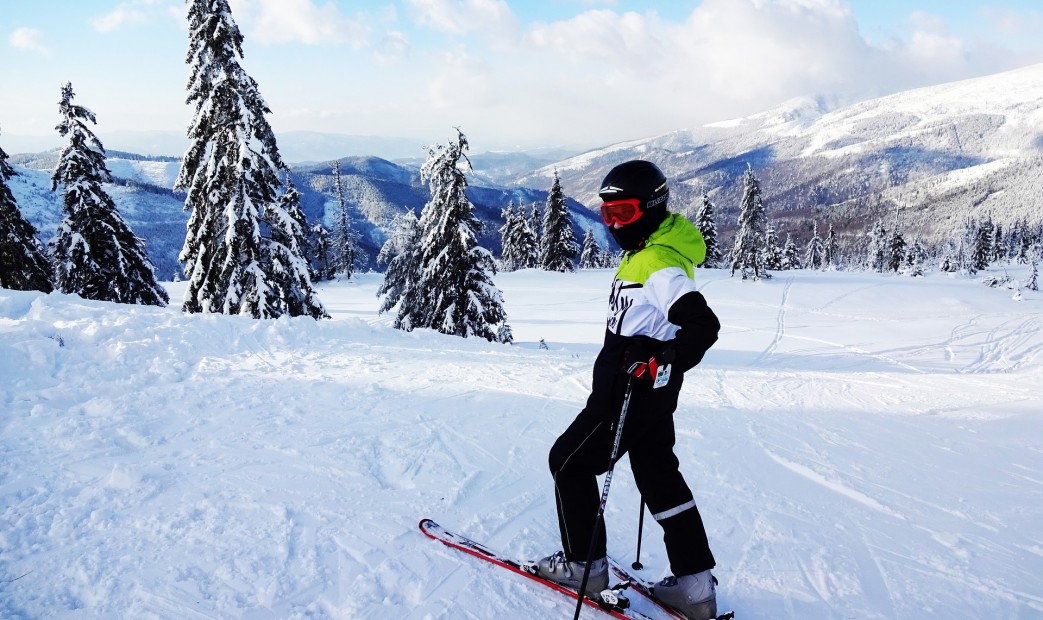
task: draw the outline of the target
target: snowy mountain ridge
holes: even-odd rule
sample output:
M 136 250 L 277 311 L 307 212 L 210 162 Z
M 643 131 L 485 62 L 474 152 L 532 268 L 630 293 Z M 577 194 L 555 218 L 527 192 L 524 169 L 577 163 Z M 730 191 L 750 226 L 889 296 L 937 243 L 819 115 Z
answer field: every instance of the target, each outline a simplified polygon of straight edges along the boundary
M 764 113 L 593 150 L 517 179 L 524 185 L 559 170 L 565 187 L 583 204 L 595 205 L 597 185 L 607 168 L 632 157 L 654 159 L 674 181 L 674 205 L 677 210 L 692 209 L 706 191 L 733 225 L 741 190 L 740 175 L 750 164 L 760 179 L 769 216 L 794 233 L 808 233 L 813 223 L 835 222 L 838 230 L 856 233 L 868 223 L 886 214 L 892 222 L 897 208 L 905 227 L 932 239 L 958 231 L 967 218 L 988 215 L 1005 224 L 1021 217 L 1039 223 L 1038 198 L 1043 191 L 1043 64 L 978 78 L 917 89 L 833 109 L 829 101 L 809 98 L 792 100 Z
M 498 253 L 502 210 L 509 203 L 542 206 L 556 169 L 570 201 L 578 239 L 590 225 L 603 245 L 608 242 L 595 211 L 597 187 L 607 170 L 626 159 L 645 158 L 657 162 L 672 180 L 671 208 L 692 215 L 706 192 L 718 207 L 718 224 L 726 239 L 735 222 L 742 191 L 740 176 L 751 165 L 760 180 L 765 206 L 783 237 L 790 232 L 799 243 L 830 222 L 850 250 L 865 240 L 864 229 L 878 219 L 898 220 L 912 236 L 933 240 L 953 237 L 972 218 L 990 216 L 1003 225 L 1024 217 L 1030 224 L 1042 221 L 1038 206 L 1043 190 L 1043 64 L 994 75 L 908 91 L 839 108 L 827 98 L 797 98 L 762 113 L 644 139 L 631 140 L 553 162 L 554 151 L 539 153 L 491 153 L 474 155 L 470 194 L 484 227 L 480 242 Z M 162 277 L 169 278 L 179 269 L 176 258 L 184 236 L 183 199 L 169 191 L 180 167 L 177 162 L 110 156 L 107 163 L 120 182 L 113 190 L 134 231 L 143 238 Z M 410 208 L 419 213 L 429 197 L 419 178 L 420 157 L 398 162 L 373 157 L 341 157 L 347 199 L 369 255 L 374 257 L 394 215 Z M 11 181 L 19 205 L 46 241 L 60 219 L 60 198 L 49 190 L 49 175 L 57 158 L 56 151 L 12 156 L 11 161 L 22 175 Z M 330 161 L 293 166 L 295 184 L 304 192 L 303 207 L 308 220 L 332 224 L 334 204 Z

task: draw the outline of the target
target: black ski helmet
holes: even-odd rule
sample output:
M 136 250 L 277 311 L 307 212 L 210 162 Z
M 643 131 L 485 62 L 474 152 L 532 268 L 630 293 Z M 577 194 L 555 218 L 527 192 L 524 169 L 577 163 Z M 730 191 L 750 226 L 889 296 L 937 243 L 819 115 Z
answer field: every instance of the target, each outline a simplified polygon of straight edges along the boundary
M 599 196 L 604 202 L 635 198 L 640 200 L 641 217 L 632 223 L 619 228 L 609 226 L 609 231 L 623 250 L 627 251 L 639 248 L 648 236 L 652 234 L 667 217 L 667 204 L 669 192 L 666 176 L 658 166 L 651 162 L 643 160 L 631 160 L 618 165 L 611 169 L 602 181 Z

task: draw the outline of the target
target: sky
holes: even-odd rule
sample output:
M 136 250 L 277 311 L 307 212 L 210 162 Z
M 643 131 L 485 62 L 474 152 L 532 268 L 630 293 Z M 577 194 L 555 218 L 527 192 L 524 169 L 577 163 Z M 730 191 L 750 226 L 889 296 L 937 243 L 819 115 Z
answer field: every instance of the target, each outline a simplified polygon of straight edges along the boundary
M 455 138 L 454 126 L 465 131 L 473 152 L 556 147 L 597 147 L 766 111 L 794 97 L 819 97 L 834 105 L 1043 62 L 1043 6 L 1036 0 L 955 1 L 938 0 L 482 0 L 228 0 L 245 39 L 242 66 L 255 80 L 273 113 L 267 118 L 276 132 L 305 131 L 415 139 L 424 144 Z M 97 114 L 96 133 L 109 149 L 120 132 L 186 132 L 193 112 L 186 103 L 186 3 L 180 0 L 92 0 L 88 2 L 0 0 L 3 17 L 0 33 L 0 148 L 8 136 L 54 136 L 61 84 L 72 81 L 77 101 Z

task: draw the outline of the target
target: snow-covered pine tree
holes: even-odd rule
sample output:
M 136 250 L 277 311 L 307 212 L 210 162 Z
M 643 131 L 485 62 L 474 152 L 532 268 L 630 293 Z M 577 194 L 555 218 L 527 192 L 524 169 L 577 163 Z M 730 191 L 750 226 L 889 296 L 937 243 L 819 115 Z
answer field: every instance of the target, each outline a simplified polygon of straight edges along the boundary
M 529 267 L 540 267 L 539 257 L 540 249 L 542 243 L 543 233 L 543 221 L 542 216 L 539 211 L 537 202 L 533 201 L 531 205 L 529 218 L 528 219 L 529 225 L 532 232 L 534 241 L 533 252 L 535 259 L 534 263 Z
M 265 304 L 275 309 L 274 315 L 309 316 L 315 319 L 330 318 L 312 288 L 310 267 L 307 258 L 307 236 L 308 226 L 300 205 L 301 195 L 287 173 L 285 190 L 275 203 L 266 206 L 263 216 L 270 229 L 270 237 L 263 246 L 266 254 L 265 261 L 270 273 L 270 285 L 267 290 L 269 298 Z
M 979 222 L 974 237 L 972 253 L 970 261 L 970 267 L 973 273 L 987 268 L 991 262 L 993 242 L 994 226 L 992 219 L 989 217 Z
M 279 308 L 269 304 L 273 276 L 264 245 L 261 212 L 276 202 L 280 183 L 278 172 L 286 167 L 281 158 L 274 134 L 264 115 L 270 113 L 256 83 L 241 66 L 243 36 L 235 22 L 227 0 L 188 0 L 189 47 L 186 60 L 190 67 L 187 102 L 194 105 L 194 116 L 188 131 L 190 143 L 174 187 L 186 191 L 185 210 L 190 212 L 185 242 L 179 257 L 189 282 L 183 306 L 185 312 L 214 312 L 266 318 L 278 316 Z
M 763 265 L 766 214 L 762 203 L 760 185 L 750 165 L 743 176 L 744 189 L 738 222 L 739 227 L 732 253 L 730 272 L 732 277 L 737 269 L 744 280 L 751 277 L 755 280 L 770 277 Z
M 783 270 L 783 248 L 780 246 L 775 226 L 772 222 L 767 225 L 765 243 L 764 256 L 763 260 L 765 269 L 772 270 Z
M 22 216 L 8 181 L 17 174 L 9 163 L 7 153 L 0 147 L 0 288 L 29 291 L 36 290 L 48 293 L 54 289 L 51 280 L 51 265 L 45 249 L 38 239 L 36 228 Z
M 547 271 L 569 272 L 574 271 L 577 251 L 577 244 L 570 220 L 565 196 L 562 189 L 558 173 L 555 169 L 553 184 L 547 198 L 543 216 L 542 235 L 540 249 L 540 266 Z
M 1038 275 L 1037 262 L 1033 259 L 1031 266 L 1030 278 L 1026 288 L 1033 291 L 1038 291 Z
M 311 227 L 309 241 L 311 249 L 312 269 L 311 273 L 313 280 L 331 280 L 334 275 L 332 258 L 331 237 L 330 233 L 320 221 Z
M 477 237 L 481 225 L 466 194 L 467 182 L 460 160 L 470 166 L 465 153 L 468 143 L 464 134 L 457 128 L 458 140 L 429 147 L 429 156 L 421 169 L 421 179 L 429 183 L 432 198 L 425 206 L 418 223 L 420 233 L 415 252 L 417 260 L 414 279 L 405 278 L 405 287 L 401 292 L 396 326 L 404 329 L 431 328 L 443 333 L 464 337 L 478 336 L 494 342 L 503 331 L 499 326 L 505 319 L 502 292 L 493 284 L 491 276 L 495 273 L 495 263 L 491 253 L 478 244 Z
M 581 269 L 594 269 L 602 267 L 603 254 L 600 246 L 593 232 L 592 228 L 588 227 L 583 238 L 580 256 L 580 263 L 579 265 Z
M 418 220 L 413 210 L 394 216 L 389 229 L 388 236 L 377 256 L 377 264 L 388 264 L 384 279 L 377 291 L 377 296 L 384 296 L 378 313 L 387 312 L 399 304 L 405 294 L 419 278 L 420 246 L 420 229 Z M 419 316 L 413 316 L 413 309 L 400 306 L 394 324 L 395 328 L 410 330 L 414 322 Z M 414 312 L 419 315 L 422 310 L 418 309 Z
M 869 241 L 867 249 L 867 264 L 869 269 L 879 272 L 883 272 L 887 267 L 888 245 L 888 239 L 887 232 L 882 220 L 878 220 L 869 233 Z
M 801 262 L 796 244 L 792 239 L 788 232 L 787 237 L 782 254 L 782 269 L 786 270 L 801 269 Z
M 901 226 L 896 225 L 890 237 L 887 248 L 886 269 L 893 272 L 898 272 L 901 268 L 906 255 L 907 246 Z
M 505 222 L 499 230 L 501 239 L 501 255 L 500 266 L 502 270 L 509 272 L 518 270 L 526 267 L 527 249 L 522 246 L 524 233 L 522 229 L 526 226 L 525 217 L 520 208 L 516 210 L 512 200 L 501 212 Z
M 696 215 L 695 225 L 702 235 L 706 246 L 706 259 L 696 267 L 710 268 L 716 268 L 720 266 L 722 256 L 718 240 L 715 207 L 707 193 L 703 193 L 701 205 Z
M 358 259 L 358 236 L 351 227 L 348 206 L 343 189 L 340 165 L 339 159 L 333 163 L 334 188 L 337 206 L 332 237 L 334 268 L 335 274 L 343 275 L 345 279 L 350 279 L 354 272 Z
M 929 258 L 929 254 L 921 239 L 917 238 L 909 248 L 904 261 L 906 269 L 906 273 L 911 276 L 922 276 L 924 272 L 924 266 Z
M 808 269 L 813 269 L 817 270 L 822 268 L 824 263 L 824 247 L 822 239 L 817 232 L 817 223 L 813 230 L 813 236 L 809 241 L 805 251 L 804 262 L 804 267 Z
M 112 176 L 105 163 L 105 148 L 86 123 L 96 123 L 95 115 L 87 108 L 73 103 L 74 93 L 71 82 L 62 86 L 59 108 L 62 119 L 56 128 L 60 136 L 68 140 L 52 176 L 52 191 L 62 188 L 64 217 L 51 244 L 56 288 L 64 293 L 74 293 L 86 299 L 133 304 L 165 306 L 169 300 L 167 292 L 155 279 L 154 266 L 148 257 L 143 242 L 137 238 L 118 212 L 116 204 L 103 188 L 103 184 L 112 182 Z
M 832 223 L 830 223 L 828 230 L 827 236 L 824 243 L 823 252 L 823 268 L 826 270 L 836 270 L 839 262 L 839 242 Z

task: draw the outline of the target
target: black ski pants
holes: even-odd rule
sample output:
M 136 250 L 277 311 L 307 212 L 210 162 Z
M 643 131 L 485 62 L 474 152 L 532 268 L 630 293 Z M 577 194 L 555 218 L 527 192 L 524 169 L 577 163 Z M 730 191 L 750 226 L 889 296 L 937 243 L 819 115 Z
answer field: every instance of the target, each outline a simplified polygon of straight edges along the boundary
M 651 513 L 663 529 L 665 545 L 673 574 L 680 576 L 698 573 L 715 566 L 702 519 L 690 490 L 679 470 L 679 463 L 673 451 L 675 436 L 673 413 L 676 406 L 676 391 L 670 404 L 664 407 L 663 399 L 653 397 L 650 386 L 641 383 L 633 392 L 624 426 L 618 456 L 628 453 L 637 486 Z M 607 410 L 592 406 L 593 398 L 552 446 L 549 457 L 550 470 L 554 478 L 556 503 L 563 548 L 570 562 L 606 557 L 606 534 L 604 520 L 596 520 L 601 494 L 596 476 L 608 471 L 621 400 L 614 399 L 620 405 Z M 593 554 L 589 546 L 596 526 Z

